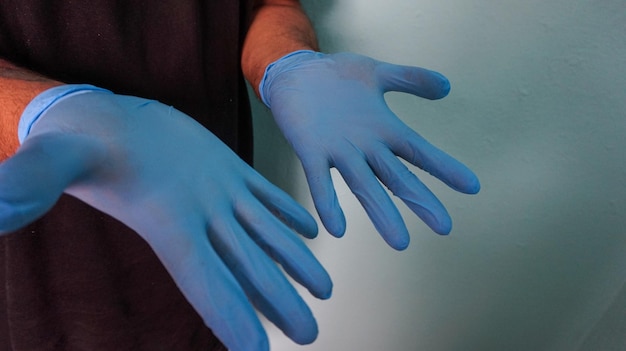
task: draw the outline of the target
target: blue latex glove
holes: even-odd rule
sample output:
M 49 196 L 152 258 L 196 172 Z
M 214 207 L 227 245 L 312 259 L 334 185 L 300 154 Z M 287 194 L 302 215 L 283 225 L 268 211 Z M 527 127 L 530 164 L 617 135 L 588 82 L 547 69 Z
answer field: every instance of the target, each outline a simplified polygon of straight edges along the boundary
M 449 92 L 449 81 L 438 73 L 421 68 L 393 65 L 355 54 L 345 53 L 327 55 L 310 51 L 298 51 L 282 58 L 268 67 L 260 86 L 261 98 L 271 110 L 278 125 L 302 162 L 316 208 L 327 230 L 337 236 L 343 235 L 346 223 L 333 188 L 329 168 L 335 167 L 362 204 L 377 229 L 389 245 L 397 249 L 407 248 L 409 241 L 408 232 L 400 214 L 378 180 L 400 198 L 434 231 L 441 234 L 449 234 L 452 224 L 451 219 L 443 205 L 397 157 L 401 157 L 438 178 L 457 191 L 470 194 L 477 193 L 480 187 L 478 179 L 467 167 L 432 145 L 402 122 L 388 107 L 383 97 L 386 91 L 399 91 L 430 99 L 444 98 Z
M 188 300 L 227 347 L 232 350 L 269 350 L 268 340 L 252 304 L 297 343 L 311 343 L 317 335 L 316 323 L 309 309 L 272 259 L 281 264 L 287 273 L 318 298 L 328 298 L 333 286 L 325 270 L 290 227 L 310 238 L 316 235 L 317 227 L 313 218 L 293 200 L 254 171 L 215 136 L 183 113 L 158 102 L 135 97 L 118 95 L 94 87 L 69 85 L 54 88 L 43 93 L 30 103 L 21 119 L 20 134 L 24 142 L 15 155 L 0 165 L 0 232 L 7 232 L 23 226 L 45 213 L 64 191 L 118 219 L 138 232 L 151 246 Z

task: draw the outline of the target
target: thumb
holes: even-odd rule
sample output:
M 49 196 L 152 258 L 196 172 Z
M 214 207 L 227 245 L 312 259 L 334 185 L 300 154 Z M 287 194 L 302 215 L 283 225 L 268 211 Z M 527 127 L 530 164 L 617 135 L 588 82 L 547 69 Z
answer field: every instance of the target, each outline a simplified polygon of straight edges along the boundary
M 94 143 L 81 136 L 57 134 L 42 134 L 27 138 L 23 145 L 19 148 L 15 155 L 0 164 L 0 234 L 16 230 L 30 223 L 45 214 L 56 202 L 65 189 L 75 181 L 88 173 L 101 159 L 102 151 L 94 147 Z
M 440 99 L 448 95 L 450 88 L 450 84 L 447 78 L 441 74 L 437 72 L 418 67 L 404 66 L 381 62 L 376 66 L 376 76 L 384 91 L 394 91 L 408 93 L 424 98 L 432 100 Z

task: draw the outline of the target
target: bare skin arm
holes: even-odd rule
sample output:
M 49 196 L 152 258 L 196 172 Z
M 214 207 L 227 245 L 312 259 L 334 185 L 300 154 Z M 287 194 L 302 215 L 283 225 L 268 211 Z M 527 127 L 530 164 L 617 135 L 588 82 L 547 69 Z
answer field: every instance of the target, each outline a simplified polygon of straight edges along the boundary
M 4 59 L 0 58 L 0 162 L 6 159 L 14 154 L 19 145 L 17 134 L 17 128 L 19 120 L 23 110 L 30 101 L 36 96 L 43 91 L 54 86 L 60 85 L 63 83 L 49 79 L 17 66 Z
M 244 44 L 242 56 L 242 70 L 258 96 L 258 86 L 268 65 L 283 56 L 297 50 L 317 50 L 318 46 L 316 37 L 312 26 L 308 18 L 302 9 L 298 0 L 256 0 L 255 9 L 252 22 Z

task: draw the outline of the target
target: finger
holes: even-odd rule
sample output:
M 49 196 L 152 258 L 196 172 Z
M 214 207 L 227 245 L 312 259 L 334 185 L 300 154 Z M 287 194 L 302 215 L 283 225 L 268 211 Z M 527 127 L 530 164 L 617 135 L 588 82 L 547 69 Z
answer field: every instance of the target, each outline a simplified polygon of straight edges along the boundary
M 299 283 L 310 291 L 317 298 L 326 299 L 330 297 L 332 290 L 332 282 L 327 272 L 300 238 L 275 217 L 268 213 L 261 203 L 256 204 L 254 198 L 244 202 L 247 204 L 236 209 L 237 218 L 251 237 L 269 256 L 282 265 L 286 272 Z
M 250 178 L 248 186 L 253 194 L 276 216 L 289 226 L 299 233 L 308 238 L 316 238 L 318 231 L 317 224 L 315 220 L 309 213 L 286 193 L 272 184 L 260 175 L 255 172 L 253 177 Z
M 6 160 L 0 167 L 0 216 L 0 232 L 6 232 L 18 229 L 37 219 L 48 211 L 56 202 L 65 189 L 73 182 L 84 176 L 101 159 L 102 153 L 94 144 L 82 137 L 70 135 L 54 135 L 48 134 L 29 137 L 14 156 Z
M 210 239 L 216 250 L 229 268 L 256 308 L 287 335 L 290 339 L 299 344 L 307 344 L 313 342 L 317 336 L 317 324 L 309 308 L 273 262 L 248 236 L 242 227 L 232 218 L 226 216 L 215 217 L 210 226 Z
M 433 100 L 442 98 L 448 95 L 450 88 L 450 84 L 447 78 L 437 72 L 418 67 L 396 65 L 384 62 L 380 62 L 376 67 L 376 76 L 384 91 L 395 91 L 409 93 L 424 98 Z
M 409 235 L 403 220 L 399 212 L 385 191 L 381 186 L 372 170 L 364 158 L 363 154 L 354 147 L 348 146 L 335 161 L 335 165 L 342 175 L 348 186 L 358 199 L 362 205 L 378 231 L 389 245 L 395 249 L 402 250 L 408 247 L 410 239 Z
M 396 137 L 389 138 L 391 147 L 394 153 L 414 165 L 420 168 L 439 179 L 453 189 L 460 192 L 468 194 L 475 194 L 479 192 L 480 188 L 480 183 L 476 175 L 466 166 L 446 153 L 431 144 L 414 131 L 403 125 L 400 132 L 395 133 Z
M 210 244 L 203 224 L 185 223 L 155 218 L 155 224 L 149 235 L 142 234 L 160 259 L 186 298 L 203 319 L 205 323 L 213 332 L 229 349 L 234 351 L 257 350 L 269 350 L 269 341 L 260 321 L 243 290 L 228 268 Z
M 306 159 L 301 157 L 303 167 L 314 203 L 316 209 L 324 226 L 330 234 L 336 237 L 341 237 L 345 234 L 346 226 L 346 221 L 345 216 L 340 206 L 333 184 L 330 172 L 330 166 L 326 160 L 320 159 L 316 160 Z
M 380 147 L 374 152 L 370 152 L 368 160 L 378 178 L 398 197 L 435 232 L 439 234 L 447 234 L 451 231 L 452 225 L 451 219 L 445 208 L 433 193 L 388 149 L 384 147 Z

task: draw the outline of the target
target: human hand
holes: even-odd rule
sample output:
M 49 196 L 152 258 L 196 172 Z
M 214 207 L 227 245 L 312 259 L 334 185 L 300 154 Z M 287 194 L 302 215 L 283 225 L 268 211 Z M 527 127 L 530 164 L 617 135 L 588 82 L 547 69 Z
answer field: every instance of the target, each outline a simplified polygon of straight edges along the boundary
M 20 228 L 45 213 L 64 191 L 116 218 L 133 229 L 147 241 L 188 300 L 221 341 L 231 350 L 269 350 L 268 340 L 252 304 L 297 343 L 311 343 L 317 335 L 317 326 L 310 310 L 273 261 L 280 263 L 288 274 L 318 298 L 328 298 L 333 287 L 328 274 L 290 227 L 312 239 L 318 231 L 314 219 L 292 199 L 253 170 L 216 137 L 185 114 L 158 102 L 135 97 L 118 95 L 94 87 L 69 85 L 47 90 L 30 103 L 23 114 L 21 128 L 22 145 L 16 154 L 0 165 L 0 233 Z M 37 118 L 31 129 L 29 122 Z
M 466 166 L 432 145 L 402 122 L 388 107 L 383 97 L 386 91 L 399 91 L 430 99 L 441 99 L 449 93 L 449 81 L 438 73 L 421 68 L 395 65 L 378 61 L 364 56 L 348 53 L 326 55 L 309 51 L 300 51 L 284 57 L 269 66 L 259 89 L 263 100 L 271 110 L 278 125 L 302 163 L 316 208 L 327 230 L 336 236 L 343 235 L 346 224 L 333 187 L 329 169 L 336 167 L 352 191 L 360 201 L 375 226 L 389 245 L 396 249 L 405 249 L 409 242 L 409 235 L 401 216 L 388 195 L 380 185 L 379 180 L 398 197 L 434 231 L 441 234 L 449 233 L 452 225 L 451 218 L 442 204 L 434 195 L 398 158 L 402 158 L 436 177 L 455 190 L 470 194 L 478 193 L 480 187 L 478 179 Z

